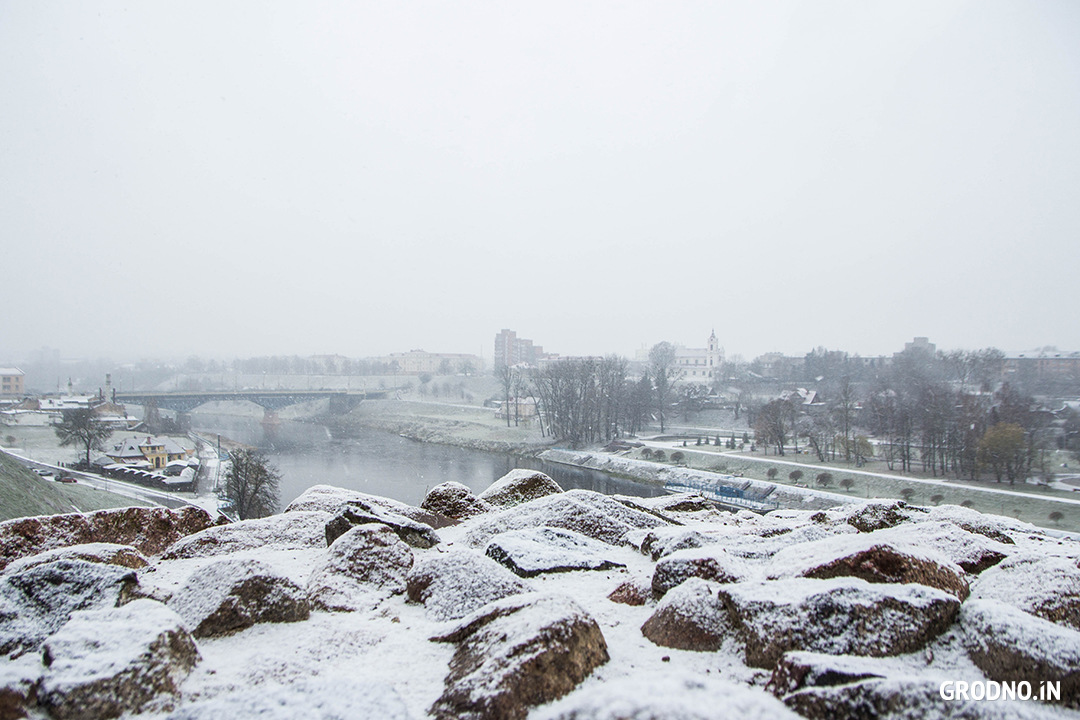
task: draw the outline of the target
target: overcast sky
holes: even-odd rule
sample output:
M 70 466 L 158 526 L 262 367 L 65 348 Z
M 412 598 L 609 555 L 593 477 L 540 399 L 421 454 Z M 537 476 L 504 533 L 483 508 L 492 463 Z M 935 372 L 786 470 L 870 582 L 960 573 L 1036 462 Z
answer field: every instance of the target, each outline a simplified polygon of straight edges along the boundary
M 414 349 L 490 354 L 494 333 L 506 326 L 562 354 L 629 353 L 662 340 L 701 347 L 713 327 L 729 354 L 804 353 L 818 344 L 868 355 L 894 352 L 915 335 L 927 335 L 942 348 L 1080 346 L 1080 2 L 532 2 L 0 2 L 0 279 L 0 365 L 46 345 L 66 356 L 235 356 L 330 353 L 359 356 Z

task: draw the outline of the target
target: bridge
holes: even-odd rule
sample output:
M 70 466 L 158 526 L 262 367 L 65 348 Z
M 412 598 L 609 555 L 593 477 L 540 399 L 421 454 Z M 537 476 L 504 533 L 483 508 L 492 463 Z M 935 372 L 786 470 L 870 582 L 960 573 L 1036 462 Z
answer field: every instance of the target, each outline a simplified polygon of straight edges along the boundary
M 382 399 L 393 393 L 397 392 L 397 388 L 373 391 L 367 390 L 250 390 L 187 392 L 114 392 L 113 397 L 114 402 L 135 404 L 144 406 L 153 405 L 160 409 L 186 413 L 208 402 L 247 401 L 263 407 L 268 417 L 272 417 L 278 410 L 292 405 L 319 400 L 329 400 L 330 412 L 334 414 L 345 414 L 367 399 Z

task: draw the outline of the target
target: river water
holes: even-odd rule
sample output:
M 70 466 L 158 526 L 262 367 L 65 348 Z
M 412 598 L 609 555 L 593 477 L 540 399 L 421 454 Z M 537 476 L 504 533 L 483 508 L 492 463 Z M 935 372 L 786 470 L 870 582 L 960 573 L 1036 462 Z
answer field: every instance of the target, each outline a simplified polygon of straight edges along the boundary
M 216 434 L 262 449 L 282 475 L 280 487 L 282 508 L 312 485 L 326 484 L 392 498 L 418 506 L 432 487 L 447 481 L 459 482 L 480 493 L 495 480 L 514 468 L 537 469 L 553 477 L 563 489 L 582 488 L 608 494 L 621 494 L 648 497 L 665 494 L 663 488 L 610 476 L 604 473 L 548 463 L 536 459 L 419 442 L 382 431 L 359 428 L 348 438 L 333 438 L 326 426 L 284 420 L 277 426 L 264 426 L 259 418 L 199 413 L 192 413 L 192 429 L 210 440 Z

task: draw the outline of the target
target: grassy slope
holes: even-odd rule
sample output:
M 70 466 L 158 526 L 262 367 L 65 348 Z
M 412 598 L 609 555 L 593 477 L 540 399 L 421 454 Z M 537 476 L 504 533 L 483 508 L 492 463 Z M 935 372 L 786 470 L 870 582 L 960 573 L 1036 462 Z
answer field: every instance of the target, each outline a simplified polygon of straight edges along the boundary
M 63 484 L 43 479 L 4 453 L 0 451 L 0 521 L 29 516 L 91 511 L 101 509 L 148 504 L 136 500 L 75 484 Z

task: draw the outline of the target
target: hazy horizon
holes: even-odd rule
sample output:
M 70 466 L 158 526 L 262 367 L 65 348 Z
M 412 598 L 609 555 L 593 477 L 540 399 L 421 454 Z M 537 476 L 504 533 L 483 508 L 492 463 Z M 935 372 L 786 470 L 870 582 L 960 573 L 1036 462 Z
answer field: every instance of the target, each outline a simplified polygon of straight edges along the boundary
M 152 3 L 0 2 L 0 234 L 8 312 L 0 319 L 0 364 L 17 363 L 46 345 L 69 357 L 120 359 L 335 354 L 362 358 L 415 349 L 490 355 L 494 335 L 505 326 L 561 355 L 623 354 L 663 340 L 700 348 L 713 328 L 729 355 L 802 354 L 819 345 L 866 356 L 893 354 L 918 335 L 945 349 L 1080 350 L 1080 326 L 1068 313 L 1080 302 L 1080 202 L 1080 5 L 1071 2 L 589 3 Z

